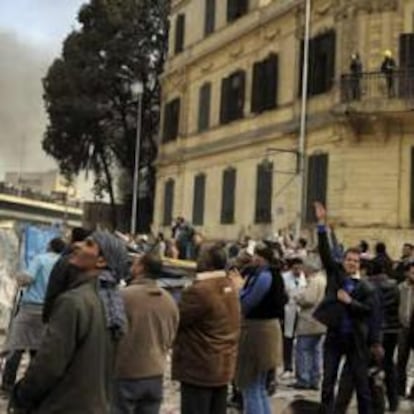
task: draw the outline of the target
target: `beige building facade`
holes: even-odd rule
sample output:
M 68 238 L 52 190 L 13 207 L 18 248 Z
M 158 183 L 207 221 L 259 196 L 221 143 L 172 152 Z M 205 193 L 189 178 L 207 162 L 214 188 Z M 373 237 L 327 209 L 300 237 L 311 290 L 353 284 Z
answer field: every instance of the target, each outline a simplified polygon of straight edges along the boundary
M 300 117 L 301 69 L 304 26 L 304 0 L 174 0 L 172 4 L 168 60 L 163 77 L 163 116 L 159 150 L 154 226 L 158 230 L 168 227 L 173 217 L 184 216 L 209 238 L 235 239 L 243 235 L 266 237 L 295 224 L 298 208 L 297 158 Z M 404 241 L 414 241 L 414 151 L 414 48 L 413 33 L 414 0 L 312 0 L 308 113 L 307 119 L 305 187 L 303 205 L 304 230 L 313 229 L 311 207 L 314 200 L 325 201 L 337 231 L 347 245 L 362 239 L 387 241 L 395 253 Z M 392 53 L 392 71 L 380 71 L 386 49 Z M 362 67 L 351 73 L 351 54 L 359 53 Z

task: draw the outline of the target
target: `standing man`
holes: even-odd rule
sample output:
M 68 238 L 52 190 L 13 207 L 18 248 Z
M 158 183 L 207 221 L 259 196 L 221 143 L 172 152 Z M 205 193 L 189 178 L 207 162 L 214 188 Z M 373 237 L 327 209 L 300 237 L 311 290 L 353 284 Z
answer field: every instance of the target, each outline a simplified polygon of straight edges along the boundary
M 394 97 L 395 93 L 394 88 L 394 74 L 397 67 L 396 63 L 393 57 L 392 58 L 392 53 L 390 50 L 386 50 L 384 54 L 384 59 L 381 66 L 381 71 L 384 75 L 386 80 L 388 95 L 389 99 L 390 98 Z
M 406 279 L 406 270 L 410 261 L 414 261 L 414 246 L 410 243 L 404 243 L 402 250 L 402 254 L 400 260 L 395 264 L 394 271 L 394 276 L 398 283 L 403 283 Z
M 297 321 L 298 312 L 299 308 L 294 298 L 297 293 L 306 286 L 306 279 L 303 270 L 303 260 L 297 256 L 292 259 L 290 259 L 290 270 L 282 274 L 286 291 L 289 299 L 288 303 L 285 306 L 285 310 L 283 328 L 284 334 L 283 347 L 284 372 L 281 376 L 281 379 L 294 379 L 293 364 L 293 352 Z
M 350 69 L 351 77 L 351 96 L 353 100 L 361 100 L 361 87 L 360 83 L 362 76 L 363 70 L 363 66 L 360 57 L 358 53 L 354 53 L 351 57 Z
M 147 254 L 140 257 L 135 258 L 131 270 L 132 278 L 128 286 L 122 290 L 128 321 L 128 333 L 121 339 L 117 351 L 115 374 L 115 397 L 113 414 L 143 413 L 148 414 L 159 414 L 163 391 L 163 378 L 168 351 L 172 346 L 177 331 L 179 317 L 178 308 L 172 296 L 166 291 L 157 286 L 156 279 L 160 277 L 162 263 L 157 257 Z
M 43 310 L 43 322 L 47 323 L 49 319 L 53 305 L 57 297 L 69 287 L 73 278 L 77 273 L 77 269 L 69 263 L 70 256 L 74 249 L 76 243 L 84 241 L 89 236 L 91 232 L 81 227 L 72 228 L 70 243 L 64 250 L 52 269 L 47 286 Z
M 198 272 L 194 284 L 183 291 L 179 305 L 180 315 L 180 320 L 177 338 L 174 346 L 173 359 L 173 379 L 181 382 L 181 414 L 225 414 L 227 409 L 227 389 L 228 385 L 234 377 L 240 328 L 241 315 L 238 294 L 232 281 L 225 274 L 226 256 L 224 249 L 217 245 L 213 245 L 202 250 L 197 262 Z
M 45 299 L 47 286 L 51 272 L 60 255 L 65 248 L 65 243 L 59 238 L 52 239 L 48 246 L 48 251 L 35 257 L 30 264 L 26 272 L 17 277 L 18 284 L 25 289 L 21 299 L 19 310 L 12 323 L 11 330 L 6 346 L 7 350 L 10 351 L 10 355 L 7 359 L 3 375 L 2 386 L 2 390 L 6 392 L 10 392 L 14 386 L 16 379 L 17 373 L 24 351 L 29 351 L 32 358 L 35 355 L 40 345 L 44 330 L 44 326 L 42 320 L 42 312 Z
M 322 338 L 326 331 L 326 327 L 313 318 L 313 313 L 316 307 L 324 298 L 326 286 L 326 277 L 321 271 L 320 266 L 315 260 L 307 259 L 304 264 L 304 272 L 307 279 L 307 286 L 299 291 L 294 298 L 296 302 L 300 307 L 297 330 L 296 359 L 296 377 L 297 381 L 295 385 L 296 389 L 306 389 L 319 390 L 319 386 L 321 374 L 321 356 Z
M 83 242 L 78 243 L 70 259 L 70 263 L 77 268 L 78 272 L 70 288 L 56 299 L 42 343 L 24 378 L 16 385 L 10 405 L 18 411 L 27 412 L 31 414 L 110 414 L 110 393 L 112 377 L 114 343 L 126 329 L 126 318 L 122 299 L 116 287 L 116 282 L 126 274 L 127 252 L 121 241 L 106 232 L 95 232 Z
M 400 295 L 400 300 L 399 315 L 402 328 L 400 332 L 398 347 L 398 358 L 397 362 L 398 380 L 398 392 L 401 397 L 406 397 L 407 381 L 407 366 L 411 352 L 410 339 L 410 324 L 412 320 L 414 309 L 414 261 L 407 266 L 407 280 L 399 285 Z M 410 392 L 410 397 L 414 399 L 414 388 L 413 386 Z
M 380 311 L 374 288 L 367 282 L 359 278 L 360 254 L 359 249 L 348 249 L 345 254 L 342 266 L 332 259 L 327 235 L 326 220 L 326 211 L 323 205 L 315 202 L 315 211 L 318 222 L 318 244 L 320 256 L 327 274 L 327 285 L 326 296 L 313 315 L 327 326 L 327 333 L 324 349 L 324 372 L 322 388 L 322 402 L 328 414 L 335 414 L 335 387 L 337 380 L 340 363 L 344 356 L 350 369 L 357 393 L 358 409 L 359 414 L 372 414 L 371 396 L 368 379 L 368 363 L 370 355 L 370 345 L 375 350 L 381 347 L 380 342 L 380 323 L 375 324 L 371 327 L 372 315 L 379 315 Z

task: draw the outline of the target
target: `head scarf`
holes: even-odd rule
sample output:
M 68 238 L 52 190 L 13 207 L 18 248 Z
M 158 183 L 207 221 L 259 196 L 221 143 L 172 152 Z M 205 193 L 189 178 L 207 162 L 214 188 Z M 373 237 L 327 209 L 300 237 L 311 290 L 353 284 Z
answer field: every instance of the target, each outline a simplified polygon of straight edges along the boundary
M 125 333 L 127 322 L 124 304 L 117 284 L 127 275 L 127 267 L 128 257 L 126 248 L 122 242 L 108 232 L 96 231 L 90 236 L 98 245 L 104 258 L 107 263 L 107 269 L 103 270 L 99 277 L 99 294 L 104 307 L 107 325 L 112 334 L 114 339 L 117 340 Z

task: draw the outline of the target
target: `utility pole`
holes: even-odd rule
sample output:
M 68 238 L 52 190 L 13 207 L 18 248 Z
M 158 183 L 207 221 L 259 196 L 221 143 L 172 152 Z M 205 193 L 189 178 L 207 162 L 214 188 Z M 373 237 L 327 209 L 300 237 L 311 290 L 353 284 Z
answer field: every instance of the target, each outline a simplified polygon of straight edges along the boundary
M 303 59 L 302 76 L 301 112 L 300 121 L 300 129 L 298 147 L 298 189 L 297 212 L 297 216 L 295 233 L 297 240 L 300 236 L 303 222 L 303 204 L 305 181 L 305 156 L 307 124 L 307 111 L 308 95 L 309 73 L 309 57 L 310 35 L 311 13 L 311 0 L 305 0 L 305 24 L 304 47 Z

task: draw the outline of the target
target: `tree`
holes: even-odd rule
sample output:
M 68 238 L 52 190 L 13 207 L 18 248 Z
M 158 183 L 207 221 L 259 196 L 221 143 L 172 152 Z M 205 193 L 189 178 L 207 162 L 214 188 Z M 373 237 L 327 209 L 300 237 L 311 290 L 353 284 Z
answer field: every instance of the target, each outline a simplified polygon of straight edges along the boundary
M 147 194 L 145 205 L 140 204 L 140 210 L 145 211 L 146 223 L 139 219 L 141 230 L 147 230 L 150 224 L 148 217 L 152 216 L 155 181 L 154 163 L 157 153 L 156 137 L 158 133 L 160 114 L 160 86 L 158 78 L 162 71 L 167 53 L 169 0 L 91 0 L 89 4 L 83 5 L 78 14 L 79 28 L 71 33 L 64 41 L 62 55 L 53 62 L 44 80 L 44 98 L 49 121 L 43 142 L 43 149 L 55 158 L 66 177 L 72 178 L 83 171 L 93 171 L 96 178 L 95 188 L 98 193 L 104 191 L 108 193 L 113 207 L 113 226 L 116 227 L 114 168 L 123 172 L 132 180 L 134 165 L 137 119 L 137 103 L 131 92 L 132 82 L 139 80 L 144 84 L 140 169 L 145 171 Z M 124 194 L 124 199 L 130 199 L 130 194 Z

